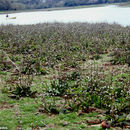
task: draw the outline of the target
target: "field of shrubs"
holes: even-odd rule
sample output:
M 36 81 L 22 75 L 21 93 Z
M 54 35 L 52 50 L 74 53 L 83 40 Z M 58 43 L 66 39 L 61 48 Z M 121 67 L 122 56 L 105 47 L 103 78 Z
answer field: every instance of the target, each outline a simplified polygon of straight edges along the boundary
M 117 24 L 97 23 L 98 24 L 80 23 L 70 23 L 66 24 L 62 23 L 43 23 L 45 24 L 29 25 L 1 25 L 0 28 L 0 128 L 2 127 L 14 130 L 18 129 L 19 130 L 25 129 L 30 130 L 37 130 L 41 129 L 54 130 L 61 129 L 70 130 L 89 129 L 87 130 L 116 129 L 130 129 L 130 113 L 129 115 L 130 107 L 129 97 L 130 91 L 129 80 L 130 52 L 130 26 L 124 27 Z

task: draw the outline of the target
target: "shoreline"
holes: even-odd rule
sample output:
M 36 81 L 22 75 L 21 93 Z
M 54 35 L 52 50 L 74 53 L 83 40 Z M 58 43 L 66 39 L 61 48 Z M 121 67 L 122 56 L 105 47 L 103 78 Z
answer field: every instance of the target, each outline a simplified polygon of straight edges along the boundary
M 0 16 L 2 14 L 6 14 L 19 13 L 28 12 L 32 12 L 47 11 L 51 11 L 64 10 L 75 9 L 86 8 L 101 7 L 112 5 L 114 5 L 122 7 L 130 7 L 130 2 L 124 2 L 120 3 L 112 3 L 108 4 L 110 3 L 106 4 L 100 4 L 86 5 L 81 6 L 67 7 L 58 7 L 52 8 L 38 9 L 23 10 L 13 11 L 0 11 Z

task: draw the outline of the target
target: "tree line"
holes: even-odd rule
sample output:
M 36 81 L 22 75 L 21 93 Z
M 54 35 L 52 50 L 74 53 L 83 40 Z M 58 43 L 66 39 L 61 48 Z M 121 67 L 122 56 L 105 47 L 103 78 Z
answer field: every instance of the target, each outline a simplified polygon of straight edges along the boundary
M 44 8 L 44 4 L 43 0 L 0 0 L 0 10 L 18 10 L 31 9 L 35 9 L 36 7 L 36 9 L 40 8 Z
M 126 2 L 130 0 L 0 0 L 0 10 L 17 10 L 32 9 L 40 9 L 45 8 L 60 7 L 69 7 L 74 6 L 87 5 L 96 4 L 111 3 L 122 2 Z

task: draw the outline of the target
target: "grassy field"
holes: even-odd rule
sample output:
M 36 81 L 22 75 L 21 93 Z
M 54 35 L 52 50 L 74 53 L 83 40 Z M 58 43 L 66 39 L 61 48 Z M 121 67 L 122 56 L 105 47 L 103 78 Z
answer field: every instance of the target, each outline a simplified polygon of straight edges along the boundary
M 16 26 L 10 25 L 5 26 L 1 25 L 0 28 L 0 100 L 0 129 L 3 128 L 11 130 L 16 130 L 20 129 L 29 130 L 37 130 L 41 129 L 50 130 L 77 130 L 81 129 L 94 130 L 111 129 L 109 130 L 120 129 L 129 129 L 130 125 L 129 124 L 130 117 L 129 112 L 129 90 L 130 92 L 129 81 L 130 49 L 129 45 L 130 41 L 130 26 L 125 27 L 115 24 L 110 25 L 106 23 L 95 24 L 81 23 L 73 23 L 69 24 L 57 23 L 50 24 L 49 22 L 44 24 Z

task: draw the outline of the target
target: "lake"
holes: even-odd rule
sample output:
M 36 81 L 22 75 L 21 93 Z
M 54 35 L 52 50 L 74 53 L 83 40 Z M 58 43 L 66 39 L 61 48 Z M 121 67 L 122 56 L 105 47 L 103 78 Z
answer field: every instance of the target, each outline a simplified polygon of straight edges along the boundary
M 6 24 L 4 25 L 11 24 L 15 24 L 24 25 L 41 23 L 50 22 L 62 22 L 66 23 L 71 22 L 83 22 L 96 23 L 101 22 L 116 23 L 120 24 L 124 26 L 130 25 L 130 7 L 119 7 L 114 5 L 110 5 L 110 6 L 97 7 L 85 8 L 69 9 L 65 10 L 44 11 L 26 12 L 15 13 L 9 14 L 9 18 L 16 17 L 16 19 L 11 19 L 7 18 L 6 20 L 6 16 L 5 14 L 1 14 L 0 17 L 0 24 Z

